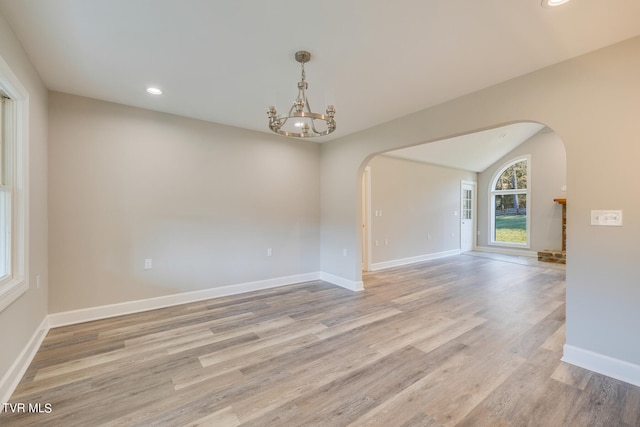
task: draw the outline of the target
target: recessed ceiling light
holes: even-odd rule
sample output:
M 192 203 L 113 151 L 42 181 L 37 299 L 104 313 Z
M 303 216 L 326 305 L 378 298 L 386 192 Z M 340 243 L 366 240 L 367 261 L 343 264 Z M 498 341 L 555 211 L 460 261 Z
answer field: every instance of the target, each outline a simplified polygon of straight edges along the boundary
M 547 8 L 555 7 L 563 4 L 568 2 L 570 0 L 542 0 L 542 4 L 541 2 L 542 7 Z
M 158 95 L 162 94 L 162 91 L 160 89 L 152 87 L 150 87 L 146 89 L 147 92 L 154 95 Z

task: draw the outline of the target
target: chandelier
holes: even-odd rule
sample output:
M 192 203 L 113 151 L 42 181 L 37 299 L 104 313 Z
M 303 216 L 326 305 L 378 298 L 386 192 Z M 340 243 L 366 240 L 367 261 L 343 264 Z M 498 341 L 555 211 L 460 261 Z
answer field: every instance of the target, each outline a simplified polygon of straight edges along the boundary
M 333 105 L 329 105 L 326 110 L 326 114 L 314 113 L 311 111 L 306 93 L 308 86 L 305 76 L 304 64 L 310 60 L 311 54 L 306 51 L 299 51 L 295 53 L 295 60 L 300 63 L 302 67 L 301 80 L 298 84 L 298 95 L 288 113 L 278 115 L 275 106 L 270 106 L 267 112 L 269 119 L 269 127 L 272 131 L 285 136 L 305 138 L 327 135 L 335 131 L 336 127 L 334 118 L 335 110 Z

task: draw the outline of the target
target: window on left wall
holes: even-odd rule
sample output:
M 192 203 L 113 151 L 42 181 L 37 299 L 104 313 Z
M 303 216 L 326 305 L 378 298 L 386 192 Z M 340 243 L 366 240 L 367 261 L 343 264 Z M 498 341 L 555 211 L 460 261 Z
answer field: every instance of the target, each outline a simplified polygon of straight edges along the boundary
M 27 135 L 26 121 L 28 108 L 28 97 L 24 89 L 3 60 L 0 57 L 0 311 L 5 309 L 28 289 L 28 282 L 25 275 L 27 233 L 26 228 L 26 199 L 25 173 L 26 169 L 25 158 Z
M 11 226 L 12 188 L 11 163 L 12 140 L 13 128 L 12 124 L 13 108 L 12 100 L 0 91 L 0 285 L 10 280 L 12 271 L 11 264 L 11 237 L 12 233 Z

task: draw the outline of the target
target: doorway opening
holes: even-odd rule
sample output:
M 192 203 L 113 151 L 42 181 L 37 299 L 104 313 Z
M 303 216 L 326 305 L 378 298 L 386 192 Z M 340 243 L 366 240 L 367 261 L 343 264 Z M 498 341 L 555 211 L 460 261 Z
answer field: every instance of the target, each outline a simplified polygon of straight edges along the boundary
M 365 167 L 362 177 L 362 216 L 361 220 L 362 240 L 362 270 L 366 272 L 371 271 L 371 260 L 370 256 L 371 252 L 371 237 L 370 233 L 371 213 L 371 167 Z
M 555 199 L 566 198 L 566 156 L 563 142 L 554 131 L 539 123 L 523 122 L 375 155 L 363 165 L 361 179 L 361 192 L 362 271 L 374 271 L 473 251 L 536 258 L 538 250 L 561 245 L 562 211 Z M 527 180 L 527 201 L 518 199 L 518 208 L 527 215 L 527 244 L 518 246 L 494 239 L 495 220 L 492 211 L 496 204 L 492 181 L 508 161 L 523 157 L 529 158 L 526 176 L 517 179 Z

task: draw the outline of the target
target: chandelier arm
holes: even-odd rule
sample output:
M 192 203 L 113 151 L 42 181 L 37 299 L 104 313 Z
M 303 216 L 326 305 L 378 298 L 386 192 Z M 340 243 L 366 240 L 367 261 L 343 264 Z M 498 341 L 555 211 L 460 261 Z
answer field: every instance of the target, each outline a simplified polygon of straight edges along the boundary
M 306 93 L 305 96 L 304 102 L 306 106 L 307 110 L 307 112 L 311 113 L 312 111 L 310 107 L 310 105 L 308 99 L 306 97 Z
M 319 133 L 316 128 L 315 125 L 315 119 L 313 118 L 312 117 L 310 121 L 311 123 L 311 129 L 312 129 L 314 134 L 318 134 Z M 312 109 L 311 111 L 310 106 L 308 100 L 306 100 L 306 106 L 309 113 L 311 113 Z M 328 118 L 329 117 L 321 119 L 328 123 Z
M 308 118 L 322 120 L 326 122 L 332 121 L 331 117 L 325 114 L 309 112 L 301 111 L 303 112 L 294 112 L 291 114 L 282 114 L 275 117 L 275 120 L 282 120 L 296 117 L 301 118 Z
M 305 133 L 303 132 L 295 132 L 283 130 L 278 126 L 272 126 L 271 130 L 281 135 L 293 137 L 298 137 L 302 138 L 309 137 L 324 136 L 330 134 L 334 129 L 329 128 L 324 131 L 318 131 L 314 129 L 314 131 Z M 287 119 L 297 117 L 323 120 L 328 123 L 334 121 L 328 116 L 323 114 L 302 112 L 295 112 L 290 115 L 281 115 L 274 117 L 273 121 L 276 122 L 281 121 L 283 125 Z

